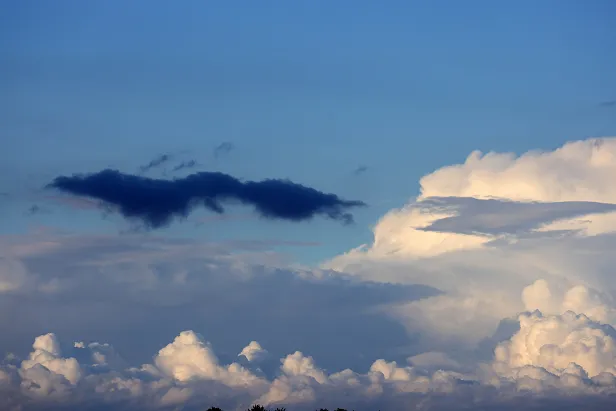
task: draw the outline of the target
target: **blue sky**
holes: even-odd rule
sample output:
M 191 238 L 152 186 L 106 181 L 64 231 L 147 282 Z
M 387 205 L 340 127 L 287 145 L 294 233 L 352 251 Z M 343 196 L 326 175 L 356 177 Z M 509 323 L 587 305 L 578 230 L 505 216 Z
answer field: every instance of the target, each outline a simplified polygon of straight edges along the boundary
M 75 231 L 116 232 L 123 227 L 119 219 L 101 220 L 99 212 L 54 211 L 27 217 L 26 210 L 39 201 L 32 193 L 57 175 L 98 170 L 109 165 L 131 173 L 161 153 L 175 153 L 177 160 L 195 159 L 211 171 L 222 171 L 243 179 L 288 178 L 343 197 L 366 201 L 371 207 L 356 212 L 356 224 L 347 228 L 319 218 L 312 223 L 264 222 L 246 215 L 246 209 L 232 210 L 232 220 L 200 226 L 185 223 L 166 228 L 164 235 L 220 240 L 267 239 L 319 242 L 321 246 L 293 247 L 287 250 L 299 262 L 314 263 L 371 240 L 370 226 L 390 208 L 400 206 L 418 193 L 417 179 L 442 166 L 463 161 L 472 150 L 525 152 L 530 149 L 554 149 L 569 140 L 616 134 L 615 111 L 599 104 L 616 99 L 616 37 L 613 27 L 616 5 L 613 1 L 422 2 L 326 1 L 304 2 L 162 2 L 87 1 L 7 1 L 0 19 L 1 42 L 0 111 L 0 191 L 11 194 L 0 206 L 6 218 L 0 228 L 5 233 L 21 232 L 41 224 Z M 223 158 L 214 159 L 212 149 L 225 140 L 237 147 Z M 362 164 L 369 168 L 357 177 L 352 171 Z

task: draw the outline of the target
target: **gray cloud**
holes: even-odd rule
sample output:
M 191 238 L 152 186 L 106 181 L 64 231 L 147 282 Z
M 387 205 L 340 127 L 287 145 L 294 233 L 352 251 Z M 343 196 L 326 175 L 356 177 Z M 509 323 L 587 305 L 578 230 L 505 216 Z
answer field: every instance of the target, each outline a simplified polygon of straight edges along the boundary
M 364 165 L 359 165 L 353 172 L 353 174 L 357 176 L 362 174 L 369 170 L 368 166 Z
M 235 149 L 235 145 L 231 142 L 226 141 L 219 144 L 219 145 L 214 148 L 213 153 L 215 158 L 219 158 L 228 154 Z
M 548 410 L 586 405 L 605 409 L 614 404 L 614 386 L 598 380 L 583 379 L 572 388 L 555 376 L 544 379 L 500 380 L 498 390 L 479 375 L 405 368 L 405 356 L 422 353 L 427 347 L 415 347 L 413 339 L 378 308 L 384 305 L 428 299 L 439 291 L 428 287 L 360 282 L 346 275 L 281 267 L 274 254 L 266 252 L 269 244 L 205 244 L 187 240 L 175 240 L 152 236 L 75 236 L 46 233 L 28 237 L 3 237 L 0 245 L 4 256 L 0 263 L 0 280 L 14 288 L 4 290 L 0 304 L 1 348 L 25 357 L 34 336 L 54 330 L 63 344 L 63 357 L 76 356 L 71 341 L 108 342 L 132 365 L 153 364 L 152 356 L 182 331 L 193 328 L 210 342 L 221 366 L 237 361 L 237 353 L 253 339 L 273 354 L 270 360 L 258 365 L 242 364 L 268 380 L 252 389 L 233 387 L 211 378 L 196 378 L 183 382 L 142 370 L 112 370 L 89 364 L 84 356 L 78 358 L 85 376 L 78 384 L 70 385 L 57 375 L 40 367 L 26 375 L 7 365 L 3 368 L 13 382 L 0 382 L 1 399 L 28 410 L 51 409 L 144 409 L 175 410 L 179 405 L 164 402 L 176 398 L 184 410 L 202 410 L 213 404 L 228 410 L 242 410 L 277 384 L 288 384 L 290 392 L 306 394 L 300 403 L 282 402 L 289 410 L 308 411 L 319 407 L 357 409 L 461 410 L 470 408 L 488 411 L 525 409 Z M 323 383 L 308 375 L 283 375 L 278 359 L 297 350 L 314 357 L 317 368 L 312 369 L 302 360 L 301 372 L 330 374 L 351 366 L 355 373 L 342 374 Z M 378 358 L 398 361 L 398 372 L 409 379 L 386 379 L 381 372 L 367 369 Z M 483 342 L 489 351 L 516 331 L 515 325 L 505 320 L 492 338 Z M 53 386 L 58 396 L 32 397 L 29 377 Z M 541 392 L 525 391 L 526 384 L 541 385 Z M 464 277 L 463 269 L 455 274 Z
M 27 216 L 31 216 L 39 214 L 46 214 L 50 212 L 48 209 L 37 204 L 35 204 L 28 208 L 26 212 Z
M 162 154 L 153 159 L 148 163 L 139 167 L 139 170 L 143 173 L 144 173 L 152 169 L 157 168 L 164 164 L 165 164 L 171 160 L 171 155 L 167 154 Z
M 197 162 L 194 160 L 186 160 L 188 161 L 183 161 L 175 166 L 173 167 L 172 171 L 175 172 L 180 171 L 186 169 L 191 169 L 197 166 Z
M 458 215 L 440 219 L 425 227 L 424 231 L 450 232 L 464 234 L 487 234 L 491 235 L 506 234 L 519 234 L 527 233 L 542 225 L 563 219 L 573 218 L 591 214 L 606 213 L 616 211 L 616 205 L 603 203 L 578 201 L 562 202 L 519 202 L 495 199 L 479 199 L 467 197 L 431 197 L 416 205 L 421 208 L 428 208 L 434 212 L 452 212 Z M 552 235 L 555 233 L 542 233 L 539 235 Z
M 231 352 L 221 351 L 221 356 L 233 354 L 248 339 L 255 339 L 268 346 L 268 350 L 279 356 L 297 349 L 311 351 L 328 368 L 341 369 L 347 366 L 367 367 L 374 358 L 385 356 L 405 359 L 395 350 L 410 343 L 405 331 L 398 323 L 374 309 L 380 305 L 426 297 L 439 292 L 426 286 L 405 286 L 365 283 L 323 272 L 321 277 L 307 272 L 276 268 L 279 262 L 275 254 L 263 252 L 277 244 L 236 242 L 228 244 L 199 244 L 194 242 L 137 236 L 109 237 L 71 237 L 55 236 L 38 244 L 4 243 L 7 250 L 29 249 L 29 254 L 16 260 L 28 274 L 20 289 L 4 295 L 0 303 L 0 330 L 12 330 L 0 344 L 0 352 L 26 347 L 33 336 L 51 329 L 68 338 L 79 339 L 82 332 L 99 341 L 112 341 L 118 350 L 137 362 L 143 362 L 165 342 L 184 329 L 194 329 L 205 334 L 217 347 L 233 347 Z M 150 336 L 147 342 L 141 336 L 145 329 Z

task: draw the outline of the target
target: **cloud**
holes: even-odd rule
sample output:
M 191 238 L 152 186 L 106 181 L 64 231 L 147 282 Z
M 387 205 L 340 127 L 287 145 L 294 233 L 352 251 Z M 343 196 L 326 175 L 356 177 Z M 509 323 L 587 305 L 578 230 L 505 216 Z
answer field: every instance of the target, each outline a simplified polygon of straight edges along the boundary
M 404 360 L 405 354 L 396 352 L 406 342 L 402 328 L 374 310 L 378 305 L 434 295 L 435 289 L 356 282 L 327 272 L 278 269 L 262 252 L 253 253 L 251 249 L 225 249 L 222 245 L 139 236 L 114 237 L 62 235 L 50 232 L 33 234 L 31 238 L 5 237 L 1 249 L 14 260 L 23 264 L 28 285 L 14 288 L 0 302 L 0 331 L 3 335 L 0 351 L 21 352 L 20 345 L 40 331 L 56 330 L 57 334 L 38 337 L 33 355 L 37 364 L 19 363 L 10 388 L 12 398 L 22 396 L 21 405 L 36 397 L 39 409 L 88 405 L 118 409 L 149 409 L 182 404 L 200 409 L 223 404 L 225 409 L 242 409 L 270 392 L 270 386 L 282 372 L 288 377 L 275 383 L 277 388 L 284 383 L 294 387 L 302 380 L 327 373 L 298 354 L 287 359 L 283 370 L 277 358 L 307 349 L 327 367 L 335 370 L 349 364 L 368 369 L 375 358 L 385 354 Z M 130 363 L 122 368 L 116 365 L 114 350 L 109 345 L 95 341 L 110 341 Z M 327 378 L 318 378 L 315 401 L 321 398 L 318 391 L 334 389 Z M 275 387 L 269 397 L 292 402 L 298 399 L 294 393 L 281 397 Z M 187 326 L 197 324 L 211 343 Z M 38 386 L 56 395 L 34 396 Z M 259 369 L 243 362 L 243 358 L 258 364 Z M 169 338 L 173 341 L 161 349 L 162 343 Z M 222 348 L 222 354 L 214 354 L 214 347 Z
M 616 375 L 616 347 L 614 339 L 616 332 L 611 326 L 592 321 L 583 314 L 577 314 L 572 311 L 568 311 L 561 315 L 544 316 L 540 311 L 519 315 L 520 330 L 511 339 L 498 345 L 495 352 L 495 367 L 500 374 L 515 374 L 514 378 L 520 378 L 520 371 L 527 373 L 530 367 L 540 368 L 540 372 L 545 372 L 561 377 L 566 374 L 581 377 L 578 383 L 583 384 L 585 379 L 599 376 L 603 373 L 609 374 L 612 380 Z
M 63 176 L 57 177 L 47 186 L 76 196 L 96 199 L 116 208 L 125 218 L 139 220 L 150 228 L 158 228 L 168 225 L 174 219 L 187 217 L 191 211 L 200 206 L 217 213 L 224 213 L 223 203 L 236 202 L 252 206 L 263 218 L 297 221 L 308 220 L 319 214 L 344 223 L 352 223 L 353 217 L 346 209 L 363 206 L 364 202 L 343 200 L 334 194 L 323 193 L 315 189 L 285 180 L 241 181 L 227 174 L 212 172 L 195 173 L 183 178 L 173 180 L 155 179 L 127 174 L 108 169 L 97 173 L 83 175 Z
M 600 106 L 603 107 L 616 107 L 616 100 L 611 100 L 609 101 L 605 101 L 600 103 Z
M 257 362 L 261 360 L 267 356 L 267 350 L 263 349 L 260 344 L 256 341 L 252 341 L 245 347 L 244 347 L 238 356 L 244 356 L 248 361 L 253 362 Z
M 167 154 L 162 154 L 153 159 L 148 163 L 144 165 L 140 166 L 139 170 L 143 173 L 144 173 L 154 168 L 160 167 L 162 165 L 170 161 L 171 159 L 171 155 Z
M 219 158 L 223 156 L 228 154 L 235 149 L 235 145 L 231 142 L 226 141 L 221 143 L 217 146 L 214 148 L 213 153 L 215 158 Z
M 172 343 L 160 350 L 154 361 L 158 369 L 164 374 L 180 382 L 185 382 L 194 379 L 204 379 L 221 381 L 230 386 L 238 386 L 249 385 L 258 381 L 257 377 L 253 375 L 238 364 L 234 363 L 226 367 L 221 367 L 209 344 L 205 343 L 201 337 L 192 331 L 182 331 Z
M 43 367 L 57 375 L 64 377 L 70 384 L 76 384 L 81 377 L 81 370 L 79 364 L 75 358 L 62 358 L 59 344 L 55 334 L 49 333 L 36 338 L 33 345 L 34 351 L 30 353 L 28 360 L 24 360 L 21 365 L 21 369 L 27 376 L 29 371 L 38 367 Z M 44 394 L 49 394 L 48 390 L 45 390 Z
M 6 258 L 0 277 L 5 285 L 0 302 L 0 352 L 17 352 L 35 335 L 54 331 L 76 341 L 111 341 L 130 364 L 144 361 L 166 341 L 183 330 L 193 329 L 197 332 L 207 332 L 212 343 L 225 349 L 224 356 L 247 366 L 237 356 L 249 341 L 257 341 L 271 353 L 263 359 L 274 360 L 285 353 L 309 349 L 328 369 L 352 365 L 365 368 L 376 356 L 387 356 L 399 360 L 417 352 L 410 347 L 403 327 L 377 309 L 382 305 L 435 295 L 439 291 L 429 287 L 361 282 L 326 271 L 286 268 L 269 246 L 238 242 L 222 244 L 160 238 L 153 236 L 90 236 L 49 233 L 34 233 L 27 237 L 4 238 L 0 247 Z M 275 370 L 275 363 L 258 361 L 258 366 L 265 373 Z M 142 334 L 146 329 L 150 338 L 144 341 Z M 322 344 L 324 333 L 328 344 Z
M 544 314 L 555 315 L 561 315 L 568 311 L 579 313 L 583 313 L 589 318 L 595 321 L 616 326 L 616 309 L 612 308 L 609 295 L 583 285 L 576 285 L 567 289 L 564 287 L 553 287 L 546 281 L 541 279 L 524 288 L 522 295 L 522 300 L 527 311 L 533 311 L 537 310 Z
M 194 160 L 190 160 L 186 161 L 183 161 L 177 165 L 173 167 L 172 171 L 175 172 L 186 169 L 190 169 L 194 168 L 197 164 L 198 163 Z
M 415 206 L 433 213 L 437 210 L 452 215 L 434 221 L 422 229 L 426 231 L 446 233 L 453 232 L 460 234 L 497 236 L 503 234 L 513 234 L 518 235 L 530 233 L 553 222 L 572 219 L 594 214 L 602 214 L 616 211 L 616 204 L 578 201 L 556 202 L 520 202 L 508 200 L 488 199 L 479 199 L 470 197 L 429 197 Z
M 318 408 L 444 410 L 541 410 L 614 409 L 616 402 L 616 289 L 613 284 L 616 238 L 616 193 L 611 182 L 616 166 L 616 140 L 607 138 L 573 142 L 548 152 L 472 154 L 461 164 L 444 167 L 422 178 L 420 195 L 382 217 L 374 227 L 374 240 L 324 263 L 320 269 L 289 266 L 265 244 L 209 243 L 142 235 L 120 237 L 71 235 L 48 232 L 0 238 L 0 283 L 5 285 L 0 302 L 0 348 L 33 361 L 26 349 L 37 335 L 58 334 L 31 350 L 39 360 L 25 371 L 22 361 L 8 360 L 0 373 L 0 399 L 37 409 L 169 409 L 202 410 L 213 405 L 229 410 L 243 410 L 256 401 L 300 411 Z M 41 388 L 50 395 L 36 395 Z
M 353 174 L 357 176 L 362 174 L 366 172 L 368 170 L 368 166 L 364 165 L 359 165 L 353 172 Z
M 394 304 L 388 309 L 393 317 L 404 323 L 410 336 L 416 336 L 428 350 L 457 351 L 456 360 L 469 355 L 494 333 L 502 319 L 513 317 L 526 308 L 521 296 L 524 289 L 539 280 L 549 283 L 551 289 L 573 290 L 566 299 L 569 307 L 608 322 L 614 294 L 608 267 L 616 263 L 609 249 L 616 244 L 616 193 L 610 179 L 616 170 L 616 138 L 606 138 L 571 142 L 551 152 L 531 152 L 521 155 L 474 152 L 461 164 L 444 167 L 422 178 L 420 195 L 401 208 L 389 212 L 374 226 L 374 241 L 351 250 L 323 264 L 323 268 L 333 269 L 365 280 L 429 285 L 443 291 L 441 295 L 408 303 Z M 606 294 L 601 307 L 595 304 L 598 290 Z M 550 313 L 563 314 L 559 307 Z M 560 296 L 560 308 L 565 304 Z M 475 355 L 486 357 L 484 352 Z
M 469 409 L 493 410 L 512 409 L 548 409 L 545 405 L 580 404 L 606 406 L 615 402 L 609 396 L 616 392 L 612 353 L 602 346 L 593 363 L 586 364 L 592 376 L 581 366 L 565 362 L 583 353 L 582 348 L 567 342 L 572 333 L 592 333 L 586 344 L 600 341 L 606 335 L 601 328 L 579 316 L 568 314 L 562 317 L 545 319 L 538 314 L 520 316 L 521 331 L 508 342 L 497 347 L 491 368 L 477 369 L 475 374 L 439 370 L 428 371 L 420 367 L 379 359 L 374 361 L 365 373 L 347 369 L 331 373 L 319 367 L 312 356 L 296 351 L 283 357 L 276 377 L 271 379 L 254 374 L 237 363 L 222 364 L 211 344 L 192 330 L 182 331 L 154 357 L 152 362 L 136 367 L 93 374 L 88 363 L 81 364 L 72 357 L 62 357 L 55 333 L 37 337 L 30 358 L 49 356 L 34 366 L 27 360 L 19 366 L 3 366 L 1 388 L 7 394 L 2 399 L 20 398 L 19 402 L 36 401 L 31 409 L 45 409 L 94 406 L 98 409 L 171 409 L 180 406 L 184 409 L 201 409 L 214 405 L 230 410 L 243 410 L 253 403 L 287 407 L 299 411 L 323 407 L 343 406 L 351 409 L 360 405 L 393 409 L 408 408 L 420 410 L 456 410 Z M 545 327 L 547 334 L 538 345 L 529 346 L 524 334 L 533 331 L 532 327 Z M 555 320 L 561 325 L 562 330 L 551 325 Z M 542 361 L 547 362 L 546 368 L 541 367 Z M 564 389 L 567 399 L 563 401 Z
M 475 151 L 469 155 L 463 164 L 444 167 L 420 179 L 421 190 L 420 199 L 431 197 L 472 197 L 482 199 L 496 198 L 517 201 L 538 201 L 547 202 L 570 201 L 585 201 L 609 203 L 616 203 L 616 187 L 605 177 L 616 170 L 616 138 L 602 138 L 570 142 L 551 152 L 532 151 L 517 157 L 511 153 L 492 153 L 483 154 L 479 151 Z
M 552 152 L 530 152 L 518 157 L 508 154 L 473 152 L 463 164 L 444 167 L 422 178 L 420 195 L 403 208 L 393 210 L 382 217 L 374 229 L 374 242 L 350 252 L 346 257 L 388 258 L 427 257 L 455 251 L 479 249 L 504 238 L 558 234 L 574 230 L 585 235 L 616 232 L 616 192 L 608 177 L 616 171 L 616 139 L 606 138 L 572 142 Z
M 26 212 L 26 214 L 30 216 L 41 213 L 44 213 L 46 210 L 42 208 L 38 205 L 35 204 L 28 208 L 28 209 Z

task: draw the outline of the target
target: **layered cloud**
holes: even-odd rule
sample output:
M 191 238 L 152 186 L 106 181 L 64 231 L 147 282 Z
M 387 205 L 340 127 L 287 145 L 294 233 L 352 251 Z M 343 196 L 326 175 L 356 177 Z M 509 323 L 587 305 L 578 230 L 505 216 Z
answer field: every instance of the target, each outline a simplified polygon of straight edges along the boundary
M 207 243 L 189 240 L 174 240 L 150 235 L 98 236 L 71 235 L 52 232 L 37 232 L 27 236 L 4 237 L 0 245 L 2 251 L 0 280 L 6 285 L 0 295 L 0 329 L 4 337 L 0 340 L 0 352 L 16 351 L 35 336 L 53 331 L 68 338 L 80 341 L 84 338 L 112 342 L 128 360 L 142 362 L 162 343 L 183 330 L 195 328 L 197 324 L 210 334 L 210 341 L 219 346 L 236 348 L 223 354 L 235 357 L 247 341 L 255 340 L 267 347 L 273 359 L 286 352 L 309 349 L 327 367 L 337 368 L 352 365 L 366 366 L 377 356 L 405 357 L 396 351 L 404 347 L 407 339 L 402 326 L 379 311 L 381 305 L 410 301 L 437 294 L 439 290 L 424 286 L 382 284 L 362 281 L 323 270 L 285 268 L 282 259 L 268 249 L 268 245 L 249 242 Z M 258 346 L 243 353 L 249 361 L 258 356 Z M 143 341 L 142 330 L 147 330 L 151 338 Z M 266 371 L 271 364 L 258 364 Z M 89 330 L 89 335 L 83 335 L 80 330 Z
M 472 153 L 464 163 L 443 168 L 421 179 L 421 194 L 402 208 L 390 211 L 374 226 L 374 241 L 327 261 L 320 269 L 289 267 L 263 244 L 213 244 L 148 236 L 75 236 L 50 232 L 2 238 L 0 266 L 0 349 L 14 352 L 24 360 L 9 356 L 0 373 L 0 396 L 8 405 L 22 405 L 26 409 L 206 409 L 211 406 L 240 411 L 256 402 L 300 411 L 318 408 L 444 410 L 542 410 L 613 409 L 616 402 L 616 290 L 612 280 L 616 239 L 616 192 L 610 182 L 616 168 L 616 138 L 571 142 L 556 150 L 523 154 Z
M 257 182 L 253 181 L 243 182 L 229 175 L 216 172 L 201 172 L 173 180 L 157 179 L 122 173 L 116 170 L 107 169 L 96 173 L 84 175 L 62 176 L 56 178 L 47 186 L 75 196 L 98 200 L 118 211 L 124 218 L 141 220 L 149 228 L 159 228 L 167 225 L 174 219 L 187 217 L 195 208 L 203 207 L 213 212 L 221 214 L 225 211 L 223 203 L 237 203 L 253 206 L 256 212 L 264 218 L 298 221 L 307 220 L 319 215 L 346 223 L 353 222 L 353 216 L 347 210 L 365 205 L 362 201 L 345 201 L 334 194 L 323 193 L 315 189 L 285 180 L 272 179 Z

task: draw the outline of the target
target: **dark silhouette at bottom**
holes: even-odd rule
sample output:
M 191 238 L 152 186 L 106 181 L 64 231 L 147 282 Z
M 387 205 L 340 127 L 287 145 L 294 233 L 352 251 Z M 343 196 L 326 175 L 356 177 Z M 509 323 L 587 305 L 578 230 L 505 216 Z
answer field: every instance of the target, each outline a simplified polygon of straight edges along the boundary
M 286 411 L 286 408 L 276 408 L 272 410 L 270 410 L 260 405 L 254 405 L 247 410 L 248 411 Z M 223 411 L 221 408 L 215 407 L 211 407 L 206 411 Z M 338 408 L 333 411 L 347 411 L 346 409 Z M 322 408 L 318 410 L 315 411 L 330 411 L 327 409 Z

